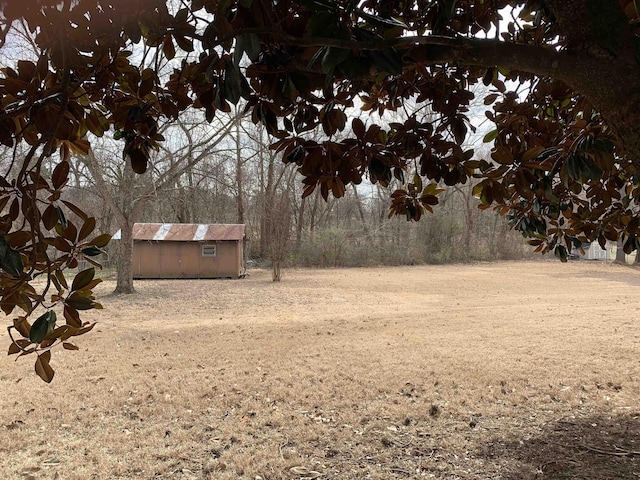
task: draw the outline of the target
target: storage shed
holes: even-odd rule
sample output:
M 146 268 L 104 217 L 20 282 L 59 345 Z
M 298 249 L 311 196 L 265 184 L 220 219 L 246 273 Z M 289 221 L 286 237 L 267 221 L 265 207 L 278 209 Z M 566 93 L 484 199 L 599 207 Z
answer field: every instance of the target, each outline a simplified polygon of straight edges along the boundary
M 182 224 L 136 223 L 133 229 L 133 278 L 240 278 L 244 272 L 243 251 L 245 235 L 245 224 Z M 120 239 L 120 231 L 113 238 Z
M 583 248 L 585 252 L 583 258 L 591 260 L 607 260 L 607 261 L 611 259 L 610 250 L 609 248 L 602 249 L 598 242 L 593 242 L 591 243 L 583 244 Z

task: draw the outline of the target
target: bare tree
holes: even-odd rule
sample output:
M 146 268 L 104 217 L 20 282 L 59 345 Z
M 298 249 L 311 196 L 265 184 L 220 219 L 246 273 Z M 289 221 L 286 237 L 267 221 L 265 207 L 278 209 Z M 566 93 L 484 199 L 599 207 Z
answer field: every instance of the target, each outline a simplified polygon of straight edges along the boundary
M 110 161 L 113 157 L 108 150 L 92 151 L 80 158 L 88 169 L 98 191 L 104 202 L 108 204 L 121 230 L 121 238 L 119 244 L 119 259 L 117 278 L 116 293 L 134 293 L 132 264 L 133 242 L 133 227 L 150 200 L 163 190 L 175 186 L 180 177 L 214 154 L 233 127 L 235 118 L 231 118 L 216 126 L 199 123 L 187 124 L 179 121 L 171 130 L 173 145 L 167 144 L 156 158 L 150 175 L 140 177 L 135 175 L 131 169 L 121 164 L 115 165 Z
M 286 256 L 288 244 L 291 232 L 291 212 L 289 196 L 287 194 L 277 193 L 272 195 L 268 204 L 265 210 L 265 232 L 267 236 L 266 247 L 267 253 L 272 263 L 272 278 L 274 282 L 281 281 L 281 268 Z

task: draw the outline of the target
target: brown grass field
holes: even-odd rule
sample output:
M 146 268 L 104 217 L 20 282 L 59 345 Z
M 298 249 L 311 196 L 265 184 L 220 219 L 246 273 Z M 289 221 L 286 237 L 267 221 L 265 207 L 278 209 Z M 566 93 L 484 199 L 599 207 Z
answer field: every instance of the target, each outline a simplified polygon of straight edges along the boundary
M 92 333 L 79 339 L 80 352 L 56 350 L 51 363 L 57 371 L 53 384 L 42 383 L 33 372 L 33 358 L 0 357 L 0 479 L 358 479 L 640 479 L 640 271 L 633 268 L 592 262 L 538 262 L 336 270 L 287 270 L 281 283 L 271 283 L 269 271 L 253 271 L 248 279 L 236 281 L 139 281 L 137 296 L 112 296 L 113 282 L 106 281 L 99 292 L 105 310 L 87 315 L 100 322 Z

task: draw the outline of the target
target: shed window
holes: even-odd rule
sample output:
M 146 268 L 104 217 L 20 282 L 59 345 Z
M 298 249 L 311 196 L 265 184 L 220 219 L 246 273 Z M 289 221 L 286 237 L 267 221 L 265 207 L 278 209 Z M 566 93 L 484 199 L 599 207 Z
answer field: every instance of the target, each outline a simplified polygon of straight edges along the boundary
M 215 257 L 216 255 L 216 245 L 202 245 L 202 256 L 205 257 Z

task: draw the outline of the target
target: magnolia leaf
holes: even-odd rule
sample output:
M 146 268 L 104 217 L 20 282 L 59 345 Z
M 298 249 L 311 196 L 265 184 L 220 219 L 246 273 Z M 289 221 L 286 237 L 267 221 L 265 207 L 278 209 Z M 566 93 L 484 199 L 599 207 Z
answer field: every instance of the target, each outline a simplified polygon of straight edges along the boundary
M 288 154 L 286 155 L 285 160 L 284 158 L 285 163 L 295 163 L 304 158 L 305 153 L 305 149 L 302 145 L 298 145 Z
M 499 130 L 495 129 L 486 134 L 483 138 L 483 143 L 489 143 L 496 139 L 498 135 L 498 131 Z
M 88 256 L 97 256 L 106 252 L 97 247 L 93 246 L 88 246 L 90 247 L 86 247 L 81 250 L 81 253 Z
M 174 39 L 176 43 L 179 47 L 182 50 L 186 52 L 192 52 L 194 49 L 193 42 L 192 40 L 180 35 L 174 35 Z
M 21 276 L 23 272 L 24 266 L 22 259 L 19 253 L 8 245 L 4 236 L 0 236 L 0 268 L 9 274 L 15 277 Z
M 94 217 L 88 217 L 84 222 L 78 234 L 78 240 L 84 240 L 90 234 L 94 231 L 96 223 L 96 221 Z
M 52 174 L 51 180 L 53 185 L 55 189 L 61 188 L 67 181 L 70 168 L 69 162 L 65 160 L 59 163 L 55 168 Z
M 226 99 L 233 104 L 237 104 L 237 103 L 241 97 L 241 87 L 239 75 L 239 70 L 232 65 L 234 64 L 228 63 L 225 69 L 225 74 L 223 86 L 223 92 Z
M 66 206 L 74 213 L 84 221 L 88 218 L 88 215 L 81 209 L 72 203 L 64 200 L 61 202 Z
M 257 34 L 253 33 L 249 33 L 245 42 L 245 50 L 250 60 L 254 62 L 257 61 L 261 52 L 261 43 L 259 38 Z
M 49 205 L 44 211 L 42 215 L 42 220 L 44 227 L 48 230 L 53 229 L 58 222 L 58 216 L 55 208 L 53 205 Z
M 38 318 L 31 327 L 29 334 L 30 341 L 34 343 L 41 343 L 48 335 L 54 331 L 56 320 L 56 312 L 49 310 Z
M 65 303 L 72 308 L 76 310 L 88 310 L 96 308 L 97 304 L 92 299 L 79 294 L 77 291 L 68 297 Z
M 67 305 L 66 304 L 63 310 L 65 319 L 68 325 L 78 328 L 82 326 L 82 325 L 78 311 L 74 308 Z
M 75 277 L 72 283 L 71 290 L 73 291 L 82 289 L 88 285 L 93 279 L 95 275 L 95 268 L 91 267 L 78 273 Z
M 19 345 L 15 342 L 12 342 L 9 347 L 8 351 L 8 355 L 12 355 L 20 353 L 22 350 Z
M 558 258 L 563 262 L 567 262 L 568 257 L 568 253 L 566 247 L 563 245 L 557 245 L 554 250 L 554 255 Z
M 145 153 L 140 149 L 130 149 L 129 156 L 132 168 L 135 173 L 139 174 L 143 174 L 146 172 L 148 165 L 147 157 Z
M 62 208 L 56 205 L 55 207 L 54 207 L 57 213 L 59 223 L 61 224 L 64 229 L 66 229 L 68 225 L 66 217 Z
M 494 93 L 487 95 L 484 100 L 484 105 L 489 105 L 493 104 L 496 100 L 500 94 Z
M 46 351 L 38 356 L 35 363 L 35 370 L 38 375 L 43 380 L 49 384 L 53 379 L 55 372 L 49 363 L 51 355 L 50 351 Z
M 323 55 L 321 63 L 323 73 L 328 73 L 332 71 L 336 66 L 348 59 L 351 53 L 350 50 L 334 47 L 328 47 Z
M 170 36 L 166 36 L 163 42 L 163 47 L 162 49 L 164 54 L 168 60 L 172 60 L 175 56 L 176 52 L 172 39 Z
M 103 234 L 96 237 L 88 243 L 91 243 L 89 244 L 100 248 L 104 247 L 108 244 L 112 237 L 108 234 Z

